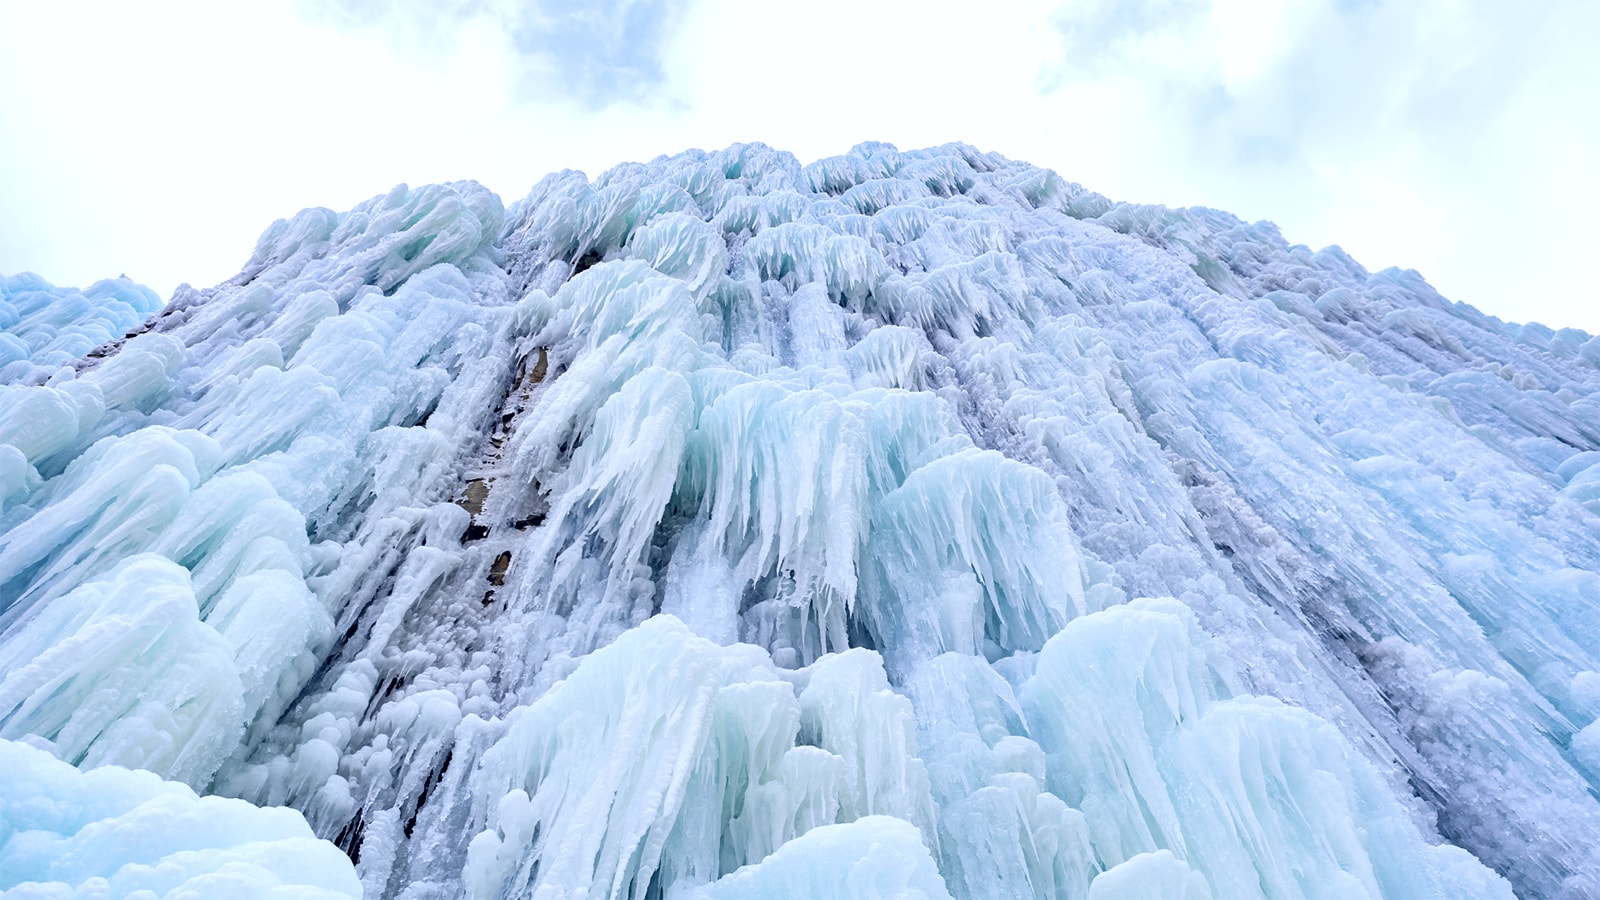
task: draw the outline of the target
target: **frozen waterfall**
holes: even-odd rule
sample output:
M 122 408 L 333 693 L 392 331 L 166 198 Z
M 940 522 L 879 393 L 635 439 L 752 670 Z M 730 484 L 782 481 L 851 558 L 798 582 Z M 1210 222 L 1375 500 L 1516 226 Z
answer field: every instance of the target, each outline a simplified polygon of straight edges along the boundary
M 1336 247 L 1314 252 L 1222 212 L 1117 204 L 1044 170 L 958 144 L 914 152 L 869 143 L 810 165 L 758 144 L 545 178 L 511 208 L 474 182 L 395 190 L 344 213 L 311 208 L 269 227 L 237 277 L 166 303 L 124 279 L 73 292 L 28 276 L 0 278 L 0 883 L 7 897 L 299 897 L 713 900 L 768 898 L 1582 898 L 1600 892 L 1600 337 L 1497 321 L 1437 296 L 1415 272 L 1367 272 Z

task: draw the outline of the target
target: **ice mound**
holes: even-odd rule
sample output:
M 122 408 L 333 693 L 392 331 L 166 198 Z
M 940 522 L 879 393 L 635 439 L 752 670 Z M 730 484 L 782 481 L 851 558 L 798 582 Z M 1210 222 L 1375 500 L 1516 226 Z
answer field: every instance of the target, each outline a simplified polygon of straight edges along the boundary
M 0 836 L 0 893 L 9 898 L 229 897 L 268 900 L 328 900 L 362 897 L 361 885 L 348 858 L 329 842 L 317 839 L 299 812 L 281 808 L 258 808 L 239 800 L 199 796 L 183 785 L 163 781 L 151 773 L 110 766 L 80 771 L 31 745 L 0 739 Z
M 490 828 L 471 840 L 466 876 L 470 897 L 590 895 L 645 897 L 654 878 L 669 886 L 703 883 L 762 860 L 817 827 L 890 815 L 931 827 L 934 807 L 921 762 L 914 756 L 914 719 L 909 703 L 891 690 L 876 654 L 859 650 L 829 655 L 803 671 L 777 669 L 763 650 L 745 644 L 722 647 L 693 635 L 673 617 L 660 615 L 586 658 L 574 673 L 533 704 L 512 711 L 506 732 L 483 755 L 473 788 Z M 778 884 L 787 878 L 756 866 L 707 896 L 732 896 L 733 884 Z M 919 832 L 906 821 L 878 823 L 896 847 Z M 816 839 L 791 854 L 836 854 L 838 840 Z M 918 874 L 926 885 L 931 865 Z
M 57 287 L 32 274 L 8 276 L 0 274 L 0 385 L 15 383 L 37 383 L 57 367 L 65 365 L 114 340 L 120 339 L 163 304 L 154 291 L 123 278 L 102 280 L 84 290 Z
M 1368 763 L 1324 720 L 1271 698 L 1228 697 L 1195 641 L 1193 614 L 1175 601 L 1136 601 L 1075 620 L 1049 642 L 1020 697 L 1033 733 L 1047 752 L 1048 783 L 1056 795 L 1084 810 L 1097 857 L 1112 868 L 1103 876 L 1120 885 L 1115 867 L 1143 858 L 1138 868 L 1155 871 L 1159 863 L 1148 854 L 1172 851 L 1196 870 L 1193 876 L 1161 875 L 1162 883 L 1205 884 L 1220 897 L 1512 897 L 1510 886 L 1456 847 L 1429 845 Z
M 709 885 L 668 895 L 674 900 L 722 900 L 728 898 L 762 897 L 777 900 L 806 900 L 818 897 L 857 898 L 882 898 L 886 900 L 940 900 L 950 897 L 915 829 L 900 819 L 871 815 L 847 824 L 819 826 L 790 842 L 762 862 L 738 870 Z

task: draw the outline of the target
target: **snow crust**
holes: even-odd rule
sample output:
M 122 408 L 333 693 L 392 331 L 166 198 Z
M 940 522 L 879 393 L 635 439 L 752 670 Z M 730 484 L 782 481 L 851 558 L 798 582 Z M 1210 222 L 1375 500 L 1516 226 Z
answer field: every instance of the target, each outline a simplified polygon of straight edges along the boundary
M 1586 897 L 1600 889 L 1600 338 L 1496 321 L 1437 296 L 1415 272 L 1367 272 L 1336 247 L 1314 252 L 1222 212 L 1117 204 L 1044 170 L 958 145 L 909 152 L 867 144 L 810 165 L 758 144 L 545 178 L 511 208 L 473 182 L 397 189 L 343 213 L 311 209 L 269 227 L 238 277 L 166 304 L 122 281 L 73 292 L 21 275 L 0 288 L 0 752 L 18 776 L 0 784 L 0 871 L 56 883 L 20 897 L 180 892 L 187 878 L 214 895 L 521 898 L 925 897 L 1017 898 Z M 79 837 L 103 826 L 115 846 Z

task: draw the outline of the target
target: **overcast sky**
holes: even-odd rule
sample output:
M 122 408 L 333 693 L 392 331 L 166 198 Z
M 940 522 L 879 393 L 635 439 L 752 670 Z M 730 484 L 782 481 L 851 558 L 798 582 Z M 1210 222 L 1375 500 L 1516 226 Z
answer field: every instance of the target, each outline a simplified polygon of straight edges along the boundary
M 395 184 L 476 178 L 511 202 L 548 171 L 574 167 L 595 174 L 620 161 L 760 140 L 810 161 L 876 139 L 907 149 L 958 140 L 1051 168 L 1114 199 L 1223 208 L 1249 219 L 1272 219 L 1293 243 L 1341 245 L 1369 268 L 1415 267 L 1443 293 L 1505 319 L 1600 330 L 1593 220 L 1600 198 L 1600 2 L 1584 0 L 1002 0 L 957 4 L 820 0 L 782 5 L 720 0 L 299 0 L 150 0 L 0 0 L 0 272 L 32 270 L 61 285 L 125 273 L 167 295 L 181 281 L 208 286 L 236 273 L 267 224 L 309 205 L 344 209 Z

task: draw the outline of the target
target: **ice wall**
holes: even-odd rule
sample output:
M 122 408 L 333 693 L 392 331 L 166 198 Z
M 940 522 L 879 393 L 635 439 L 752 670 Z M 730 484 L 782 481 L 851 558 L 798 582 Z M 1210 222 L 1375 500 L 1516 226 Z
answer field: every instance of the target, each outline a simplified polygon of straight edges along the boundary
M 140 292 L 108 281 L 76 299 L 25 278 L 4 281 L 21 342 L 0 383 L 0 739 L 29 741 L 88 774 L 140 767 L 208 794 L 299 810 L 316 834 L 349 853 L 367 897 L 1510 897 L 1585 897 L 1600 886 L 1600 338 L 1497 321 L 1439 298 L 1414 272 L 1368 273 L 1336 248 L 1314 252 L 1220 212 L 1115 204 L 1047 171 L 957 145 L 907 153 L 868 143 L 808 166 L 759 144 L 546 178 L 510 209 L 474 183 L 399 189 L 344 213 L 310 209 L 268 228 L 241 274 L 214 289 L 185 289 L 127 338 L 51 356 L 42 334 L 119 333 Z

